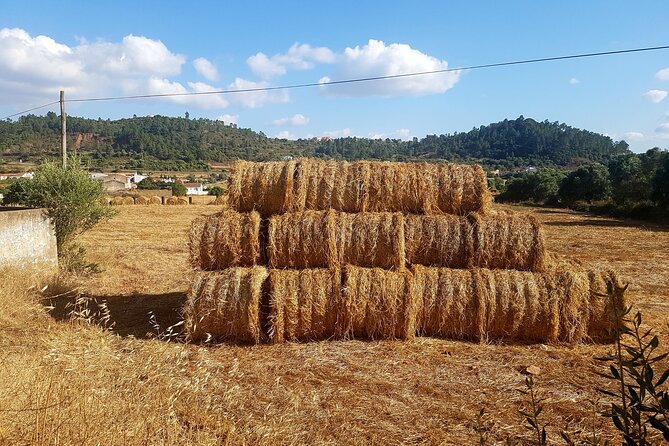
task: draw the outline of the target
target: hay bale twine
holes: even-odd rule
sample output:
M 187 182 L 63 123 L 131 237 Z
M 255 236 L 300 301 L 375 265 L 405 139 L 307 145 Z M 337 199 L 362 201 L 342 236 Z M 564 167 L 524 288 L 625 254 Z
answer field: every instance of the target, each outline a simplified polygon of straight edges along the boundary
M 258 163 L 243 161 L 238 161 L 233 164 L 228 180 L 228 202 L 232 209 L 241 212 L 258 211 L 263 218 L 293 210 L 293 187 L 296 170 L 296 161 Z
M 335 336 L 345 307 L 341 292 L 341 271 L 337 269 L 318 269 L 284 270 L 275 269 L 270 271 L 268 280 L 269 304 L 269 311 L 267 332 L 269 340 L 275 343 L 287 341 L 304 341 L 328 339 Z
M 268 274 L 266 269 L 259 266 L 249 268 L 232 268 L 213 273 L 205 272 L 197 274 L 190 288 L 184 308 L 185 327 L 189 339 L 196 342 L 213 340 L 258 343 L 262 340 L 261 315 L 261 297 L 265 280 Z
M 528 271 L 543 271 L 546 265 L 546 251 L 543 233 L 540 223 L 534 216 L 527 214 L 499 214 L 488 216 L 473 214 L 469 216 L 472 227 L 473 249 L 470 265 L 482 268 L 495 269 L 514 269 Z
M 415 335 L 417 305 L 411 273 L 407 270 L 397 271 L 390 271 L 378 268 L 364 268 L 348 265 L 343 269 L 343 296 L 344 306 L 343 311 L 338 312 L 337 337 L 348 339 L 355 338 L 378 339 L 409 339 Z
M 134 198 L 134 204 L 137 205 L 148 205 L 149 203 L 149 198 L 148 198 L 144 196 L 138 196 Z
M 149 199 L 148 204 L 151 205 L 162 205 L 162 200 L 160 196 L 151 196 Z
M 259 261 L 261 253 L 260 238 L 261 217 L 257 212 L 241 213 L 227 210 L 212 215 L 199 217 L 193 221 L 189 234 L 190 261 L 193 266 L 205 270 L 218 270 L 235 266 L 253 266 Z
M 472 266 L 472 254 L 474 250 L 473 241 L 473 229 L 467 218 L 453 215 L 408 215 L 404 217 L 405 225 L 405 237 L 406 257 L 408 263 L 429 266 L 457 268 L 466 268 Z

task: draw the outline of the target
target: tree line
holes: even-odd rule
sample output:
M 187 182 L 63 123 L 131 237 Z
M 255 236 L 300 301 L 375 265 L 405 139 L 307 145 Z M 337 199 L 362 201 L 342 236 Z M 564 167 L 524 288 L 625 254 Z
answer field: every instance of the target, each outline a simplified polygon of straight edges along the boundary
M 571 127 L 563 123 L 543 121 L 522 117 L 475 128 L 470 131 L 428 136 L 407 141 L 396 139 L 376 139 L 352 137 L 340 138 L 316 138 L 292 140 L 269 138 L 262 133 L 209 119 L 194 119 L 160 116 L 152 116 L 113 120 L 68 117 L 68 146 L 77 151 L 90 166 L 160 170 L 164 169 L 177 170 L 205 168 L 206 163 L 240 159 L 259 161 L 274 160 L 289 156 L 298 157 L 305 156 L 340 159 L 417 160 L 427 159 L 431 160 L 472 161 L 495 167 L 507 168 L 530 164 L 540 166 L 571 166 L 591 162 L 605 163 L 617 155 L 629 153 L 628 145 L 623 141 L 616 142 L 607 136 Z M 0 121 L 0 157 L 28 159 L 59 155 L 60 120 L 55 113 L 49 112 L 46 116 L 26 115 L 15 121 Z
M 529 202 L 537 204 L 560 205 L 580 210 L 586 210 L 617 215 L 641 218 L 664 217 L 669 216 L 669 151 L 654 148 L 642 154 L 628 153 L 611 158 L 607 163 L 592 163 L 583 165 L 570 172 L 553 168 L 544 168 L 532 173 L 525 172 L 516 174 L 505 182 L 495 179 L 490 181 L 491 187 L 500 193 L 496 200 L 504 202 Z

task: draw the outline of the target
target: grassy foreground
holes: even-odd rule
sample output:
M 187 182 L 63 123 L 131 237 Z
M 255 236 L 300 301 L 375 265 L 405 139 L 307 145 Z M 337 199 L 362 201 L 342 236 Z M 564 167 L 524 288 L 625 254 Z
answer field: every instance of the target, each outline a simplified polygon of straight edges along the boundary
M 481 344 L 425 338 L 408 341 L 347 341 L 276 345 L 243 346 L 227 344 L 209 347 L 169 342 L 157 336 L 156 323 L 163 329 L 179 321 L 179 309 L 192 272 L 187 264 L 186 234 L 190 221 L 199 214 L 216 212 L 213 206 L 120 207 L 120 214 L 82 238 L 91 260 L 100 263 L 103 273 L 76 281 L 81 291 L 101 304 L 96 315 L 78 310 L 79 321 L 62 320 L 75 298 L 68 294 L 50 301 L 55 307 L 50 316 L 39 296 L 37 281 L 17 271 L 0 271 L 0 444 L 478 444 L 476 416 L 482 406 L 486 406 L 490 444 L 511 437 L 523 441 L 531 438 L 517 410 L 525 402 L 523 370 L 531 365 L 541 368 L 534 385 L 546 397 L 544 418 L 552 439 L 559 443 L 559 430 L 577 431 L 592 428 L 593 403 L 600 397 L 594 387 L 609 385 L 594 373 L 602 366 L 591 358 L 608 352 L 610 346 L 511 345 Z M 644 312 L 644 320 L 660 332 L 663 345 L 669 343 L 666 325 L 669 304 L 669 229 L 582 215 L 573 212 L 529 209 L 544 222 L 549 249 L 570 258 L 615 267 L 630 283 L 629 299 Z M 615 432 L 606 420 L 596 419 L 595 429 L 614 439 Z M 107 329 L 86 323 L 84 319 L 102 319 Z M 53 283 L 46 293 L 59 294 L 66 289 Z

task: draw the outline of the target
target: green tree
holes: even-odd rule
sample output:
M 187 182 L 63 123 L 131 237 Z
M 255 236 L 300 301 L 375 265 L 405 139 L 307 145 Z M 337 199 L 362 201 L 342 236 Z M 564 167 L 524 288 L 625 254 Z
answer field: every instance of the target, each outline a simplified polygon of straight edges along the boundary
M 183 184 L 179 182 L 175 182 L 172 186 L 172 195 L 175 196 L 185 196 L 187 193 L 187 189 Z
M 669 211 L 669 152 L 664 152 L 663 159 L 652 180 L 653 192 L 653 198 L 658 202 L 665 207 L 665 210 Z
M 10 188 L 10 202 L 23 205 L 40 208 L 45 208 L 54 228 L 58 248 L 58 252 L 61 257 L 73 247 L 75 238 L 80 234 L 92 228 L 101 221 L 114 215 L 115 210 L 102 203 L 101 199 L 105 194 L 101 183 L 91 178 L 88 172 L 83 169 L 78 159 L 71 159 L 68 170 L 64 170 L 59 165 L 49 162 L 38 167 L 33 178 L 16 181 Z
M 567 175 L 563 172 L 556 169 L 544 168 L 535 173 L 522 174 L 508 181 L 506 191 L 497 198 L 501 201 L 509 201 L 513 202 L 526 201 L 532 201 L 536 203 L 551 203 L 556 201 L 558 191 L 561 183 Z
M 651 180 L 646 173 L 640 156 L 633 154 L 613 158 L 608 165 L 612 189 L 612 197 L 617 204 L 628 204 L 651 199 L 652 191 L 652 187 Z
M 148 177 L 143 179 L 137 184 L 137 189 L 150 190 L 155 190 L 160 188 L 160 185 L 155 182 L 155 181 Z
M 558 193 L 559 198 L 565 203 L 569 204 L 578 201 L 585 201 L 589 202 L 608 199 L 611 193 L 611 184 L 608 170 L 604 165 L 597 163 L 583 166 L 569 174 L 561 183 Z
M 209 188 L 208 189 L 208 195 L 220 196 L 224 194 L 225 194 L 225 190 L 223 187 L 219 186 L 213 186 Z

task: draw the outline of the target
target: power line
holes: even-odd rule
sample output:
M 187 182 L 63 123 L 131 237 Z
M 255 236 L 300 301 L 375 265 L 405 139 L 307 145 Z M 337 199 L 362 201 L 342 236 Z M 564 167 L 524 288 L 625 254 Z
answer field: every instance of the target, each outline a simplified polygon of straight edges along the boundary
M 623 54 L 664 50 L 669 49 L 669 45 L 599 52 L 585 53 L 530 59 L 476 65 L 427 71 L 349 79 L 320 82 L 316 82 L 267 87 L 260 87 L 231 90 L 218 90 L 202 92 L 168 93 L 84 98 L 66 100 L 66 102 L 93 102 L 155 98 L 192 96 L 257 92 L 262 92 L 324 86 L 338 85 L 374 81 L 420 76 L 462 71 L 546 62 Z M 59 100 L 44 105 L 10 115 L 4 118 L 5 119 L 59 103 Z
M 1 119 L 5 120 L 9 118 L 33 111 L 53 105 L 57 104 L 61 101 L 56 101 L 26 110 L 9 115 Z

